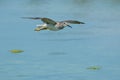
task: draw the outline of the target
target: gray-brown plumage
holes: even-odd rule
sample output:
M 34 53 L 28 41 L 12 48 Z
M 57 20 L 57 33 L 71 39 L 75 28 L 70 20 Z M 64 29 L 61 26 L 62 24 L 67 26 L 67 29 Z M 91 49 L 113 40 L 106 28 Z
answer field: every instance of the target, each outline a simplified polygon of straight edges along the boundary
M 62 29 L 67 26 L 71 28 L 73 28 L 68 24 L 84 24 L 86 23 L 75 20 L 67 20 L 58 22 L 53 20 L 49 18 L 33 17 L 24 17 L 22 18 L 27 19 L 40 20 L 44 22 L 44 24 L 42 25 L 37 25 L 37 28 L 35 28 L 35 31 L 46 30 L 46 29 L 54 31 L 57 31 Z

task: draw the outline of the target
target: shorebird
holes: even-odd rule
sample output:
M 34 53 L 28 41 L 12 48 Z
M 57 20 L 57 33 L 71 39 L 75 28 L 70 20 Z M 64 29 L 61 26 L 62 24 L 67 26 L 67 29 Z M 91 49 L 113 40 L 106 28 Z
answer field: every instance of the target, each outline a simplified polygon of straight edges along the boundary
M 37 28 L 33 29 L 36 31 L 45 30 L 57 31 L 61 30 L 67 26 L 71 28 L 73 28 L 68 24 L 84 24 L 86 23 L 75 20 L 70 20 L 60 21 L 58 22 L 53 20 L 49 18 L 33 17 L 22 17 L 26 19 L 40 20 L 45 23 L 41 25 L 37 25 Z

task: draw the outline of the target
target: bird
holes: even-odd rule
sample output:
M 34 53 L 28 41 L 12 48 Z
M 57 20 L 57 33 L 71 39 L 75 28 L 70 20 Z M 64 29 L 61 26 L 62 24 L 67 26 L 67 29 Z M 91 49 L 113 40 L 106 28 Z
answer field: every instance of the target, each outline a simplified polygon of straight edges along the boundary
M 86 23 L 75 20 L 69 20 L 59 21 L 55 21 L 52 19 L 44 17 L 23 17 L 21 18 L 27 19 L 40 20 L 45 24 L 39 25 L 36 26 L 38 27 L 34 29 L 34 31 L 38 31 L 45 30 L 57 31 L 61 30 L 66 27 L 67 27 L 67 26 L 71 28 L 73 27 L 68 24 L 84 24 Z

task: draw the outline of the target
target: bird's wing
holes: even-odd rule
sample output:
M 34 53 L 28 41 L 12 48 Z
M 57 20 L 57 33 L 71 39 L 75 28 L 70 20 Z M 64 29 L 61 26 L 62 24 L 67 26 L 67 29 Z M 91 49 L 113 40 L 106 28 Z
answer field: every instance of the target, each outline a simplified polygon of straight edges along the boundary
M 57 23 L 55 21 L 49 18 L 45 18 L 37 17 L 23 17 L 21 18 L 30 19 L 39 20 L 39 19 L 43 21 L 44 23 L 51 24 L 55 25 Z
M 52 24 L 55 25 L 57 23 L 53 20 L 48 18 L 41 18 L 42 21 L 48 24 Z
M 84 24 L 86 23 L 75 20 L 64 20 L 66 21 L 62 21 L 60 22 L 65 22 L 71 24 Z

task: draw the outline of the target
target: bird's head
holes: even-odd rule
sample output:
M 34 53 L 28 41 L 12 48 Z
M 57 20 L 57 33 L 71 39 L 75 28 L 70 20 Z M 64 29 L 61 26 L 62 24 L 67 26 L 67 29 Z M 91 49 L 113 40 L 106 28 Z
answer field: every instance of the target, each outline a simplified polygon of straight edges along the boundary
M 70 23 L 64 22 L 63 21 L 63 26 L 67 26 L 71 28 L 73 27 L 68 24 Z

